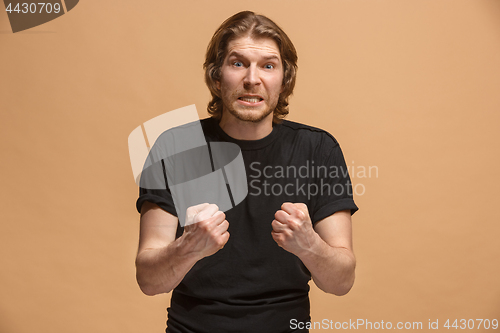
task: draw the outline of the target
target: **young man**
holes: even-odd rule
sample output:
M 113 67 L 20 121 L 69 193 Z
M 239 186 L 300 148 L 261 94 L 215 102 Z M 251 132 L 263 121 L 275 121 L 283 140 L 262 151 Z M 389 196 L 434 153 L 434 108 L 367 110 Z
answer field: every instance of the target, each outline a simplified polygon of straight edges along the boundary
M 336 140 L 328 133 L 319 129 L 283 120 L 288 112 L 288 98 L 294 89 L 297 56 L 292 43 L 283 31 L 268 18 L 247 11 L 236 14 L 224 22 L 214 35 L 208 47 L 205 65 L 206 81 L 213 98 L 207 107 L 212 117 L 201 121 L 206 141 L 223 141 L 235 143 L 241 148 L 248 178 L 249 194 L 242 202 L 224 214 L 216 205 L 206 203 L 188 208 L 186 215 L 189 221 L 183 229 L 179 225 L 170 190 L 156 191 L 141 189 L 137 207 L 141 214 L 140 244 L 136 262 L 138 283 L 144 294 L 151 295 L 173 291 L 166 332 L 174 333 L 197 332 L 305 332 L 298 323 L 310 322 L 308 290 L 311 277 L 319 288 L 326 292 L 341 295 L 349 291 L 354 281 L 355 259 L 352 247 L 351 216 L 357 209 L 352 197 L 351 185 L 342 153 Z

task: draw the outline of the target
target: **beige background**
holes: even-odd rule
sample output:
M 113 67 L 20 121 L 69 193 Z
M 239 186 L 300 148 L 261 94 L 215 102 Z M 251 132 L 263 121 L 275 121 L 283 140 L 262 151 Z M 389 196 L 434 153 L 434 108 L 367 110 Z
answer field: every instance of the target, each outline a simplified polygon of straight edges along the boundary
M 163 332 L 169 295 L 150 297 L 142 295 L 135 281 L 134 259 L 138 240 L 138 214 L 134 207 L 137 194 L 128 156 L 127 137 L 134 128 L 159 114 L 194 103 L 203 118 L 209 94 L 203 82 L 202 64 L 206 45 L 221 21 L 245 8 L 268 15 L 284 28 L 299 52 L 298 84 L 292 101 L 290 119 L 326 129 L 340 141 L 348 164 L 356 168 L 377 166 L 379 175 L 352 178 L 366 192 L 355 199 L 361 209 L 354 216 L 355 251 L 358 259 L 357 280 L 351 292 L 342 298 L 323 294 L 312 285 L 312 320 L 321 320 L 420 321 L 438 320 L 441 327 L 446 319 L 500 319 L 499 202 L 500 46 L 500 0 L 405 0 L 253 1 L 248 6 L 232 1 L 174 1 L 82 0 L 71 12 L 49 23 L 12 35 L 5 11 L 0 12 L 0 132 L 1 138 L 0 333 L 48 332 Z

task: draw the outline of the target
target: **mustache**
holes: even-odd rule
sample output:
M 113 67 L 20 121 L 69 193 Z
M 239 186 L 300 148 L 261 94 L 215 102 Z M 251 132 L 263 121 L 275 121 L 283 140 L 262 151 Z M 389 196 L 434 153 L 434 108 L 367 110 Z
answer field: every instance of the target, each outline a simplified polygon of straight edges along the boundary
M 231 94 L 231 97 L 236 98 L 246 95 L 257 95 L 262 98 L 265 99 L 267 99 L 267 95 L 264 93 L 260 91 L 254 91 L 243 90 L 239 91 L 236 91 Z

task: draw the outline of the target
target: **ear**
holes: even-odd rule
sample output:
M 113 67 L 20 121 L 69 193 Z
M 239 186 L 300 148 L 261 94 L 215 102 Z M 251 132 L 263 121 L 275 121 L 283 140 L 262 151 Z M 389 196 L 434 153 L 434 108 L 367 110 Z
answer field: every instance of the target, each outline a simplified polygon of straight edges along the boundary
M 215 85 L 218 91 L 219 90 L 220 92 L 220 81 L 214 81 L 215 83 Z

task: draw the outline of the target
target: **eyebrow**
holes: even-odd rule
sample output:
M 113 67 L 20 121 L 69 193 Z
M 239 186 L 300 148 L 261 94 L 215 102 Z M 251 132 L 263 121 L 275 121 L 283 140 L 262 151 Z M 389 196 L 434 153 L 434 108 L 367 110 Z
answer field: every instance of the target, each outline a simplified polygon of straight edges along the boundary
M 229 53 L 227 57 L 229 58 L 233 56 L 241 58 L 246 58 L 244 55 L 236 51 L 231 51 L 233 52 Z M 268 56 L 263 57 L 264 60 L 275 60 L 280 61 L 280 58 L 276 55 L 273 54 Z

